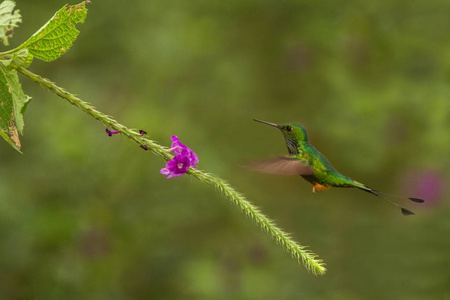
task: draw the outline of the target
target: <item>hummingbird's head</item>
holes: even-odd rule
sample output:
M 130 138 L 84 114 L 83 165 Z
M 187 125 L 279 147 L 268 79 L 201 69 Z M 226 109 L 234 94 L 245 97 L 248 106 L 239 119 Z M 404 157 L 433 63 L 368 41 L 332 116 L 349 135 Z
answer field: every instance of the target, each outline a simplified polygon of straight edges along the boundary
M 253 120 L 274 127 L 278 128 L 283 134 L 290 154 L 298 154 L 298 147 L 299 143 L 304 142 L 309 142 L 308 137 L 306 131 L 302 125 L 295 123 L 277 124 L 264 121 L 255 119 Z

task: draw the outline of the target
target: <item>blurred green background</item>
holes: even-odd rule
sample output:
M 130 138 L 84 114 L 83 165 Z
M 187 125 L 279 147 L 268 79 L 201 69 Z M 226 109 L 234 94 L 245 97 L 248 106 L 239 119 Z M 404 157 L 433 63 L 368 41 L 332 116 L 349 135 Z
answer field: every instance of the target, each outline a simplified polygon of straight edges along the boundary
M 199 168 L 223 177 L 303 245 L 308 245 L 327 263 L 328 273 L 320 278 L 310 274 L 215 190 L 188 176 L 168 180 L 159 173 L 165 162 L 120 136 L 107 137 L 104 126 L 21 75 L 23 90 L 34 98 L 26 113 L 22 156 L 3 141 L 0 145 L 0 299 L 75 299 L 450 299 L 449 155 L 450 151 L 450 3 L 444 0 L 418 1 L 270 1 L 239 0 L 221 1 L 106 0 L 93 2 L 78 39 L 68 53 L 54 63 L 33 62 L 31 70 L 56 82 L 129 127 L 147 130 L 151 139 L 170 146 L 170 135 L 177 135 L 200 156 Z M 253 122 L 252 117 L 278 123 L 294 121 L 304 124 L 314 145 L 327 156 L 339 171 L 376 189 L 392 193 L 427 198 L 427 204 L 403 203 L 418 215 L 404 218 L 397 209 L 370 195 L 357 190 L 335 189 L 314 195 L 309 184 L 302 179 L 253 173 L 238 166 L 244 162 L 286 154 L 283 137 L 275 129 Z M 44 24 L 66 1 L 17 1 L 24 20 L 10 41 L 16 47 Z

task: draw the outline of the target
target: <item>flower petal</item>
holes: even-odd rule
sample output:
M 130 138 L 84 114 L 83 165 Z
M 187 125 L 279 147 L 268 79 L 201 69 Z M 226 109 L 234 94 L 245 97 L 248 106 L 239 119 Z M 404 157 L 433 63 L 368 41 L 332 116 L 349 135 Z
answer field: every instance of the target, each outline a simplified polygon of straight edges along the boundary
M 173 135 L 172 137 L 171 135 L 171 141 L 175 143 L 179 143 L 179 138 L 177 136 Z
M 191 162 L 194 163 L 194 164 L 199 162 L 199 160 L 198 156 L 195 152 L 191 151 L 191 157 L 192 155 L 191 160 Z
M 182 176 L 184 173 L 177 173 L 179 174 L 174 173 L 170 173 L 167 177 L 167 179 L 171 179 L 170 178 Z
M 160 173 L 164 175 L 169 175 L 170 174 L 170 170 L 168 168 L 164 168 L 160 170 Z

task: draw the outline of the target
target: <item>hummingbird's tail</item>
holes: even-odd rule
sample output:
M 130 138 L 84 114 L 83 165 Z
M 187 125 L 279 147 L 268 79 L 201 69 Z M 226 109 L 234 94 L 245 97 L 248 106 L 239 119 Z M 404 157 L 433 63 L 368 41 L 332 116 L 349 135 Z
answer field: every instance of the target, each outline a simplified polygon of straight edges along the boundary
M 411 211 L 401 206 L 395 202 L 385 197 L 386 196 L 396 197 L 401 198 L 405 198 L 417 203 L 423 203 L 424 201 L 423 199 L 415 198 L 402 197 L 400 196 L 379 192 L 362 184 L 358 182 L 355 182 L 355 187 L 378 197 L 384 200 L 401 209 L 403 215 L 407 216 L 408 215 L 413 215 L 415 214 Z

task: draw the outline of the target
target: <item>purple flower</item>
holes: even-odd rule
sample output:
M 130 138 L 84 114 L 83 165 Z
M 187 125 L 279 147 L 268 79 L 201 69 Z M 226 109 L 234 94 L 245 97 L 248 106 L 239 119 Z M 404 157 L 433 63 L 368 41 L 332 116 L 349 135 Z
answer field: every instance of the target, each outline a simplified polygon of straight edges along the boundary
M 445 193 L 445 183 L 442 176 L 438 171 L 426 170 L 421 170 L 411 171 L 404 177 L 403 181 L 404 189 L 410 191 L 413 196 L 425 199 L 424 206 L 434 206 L 438 204 L 443 200 L 443 196 Z
M 199 159 L 196 153 L 192 151 L 189 147 L 185 145 L 180 142 L 178 137 L 176 136 L 172 136 L 171 138 L 172 142 L 171 146 L 172 152 L 176 154 L 180 154 L 184 155 L 188 157 L 193 167 L 196 167 L 196 163 L 198 163 Z
M 142 136 L 147 134 L 147 132 L 146 131 L 141 129 L 142 130 L 139 130 L 140 135 Z
M 109 137 L 110 135 L 110 138 L 113 134 L 117 134 L 121 132 L 118 130 L 111 130 L 108 128 L 105 129 L 105 130 Z
M 191 166 L 191 162 L 187 156 L 180 154 L 176 154 L 173 159 L 167 162 L 165 168 L 161 169 L 160 173 L 164 175 L 167 175 L 167 179 L 180 176 L 188 172 L 189 167 Z
M 161 169 L 160 173 L 167 176 L 167 178 L 177 177 L 182 175 L 188 172 L 190 167 L 196 168 L 196 165 L 199 161 L 197 154 L 188 147 L 180 142 L 178 136 L 172 136 L 171 138 L 172 142 L 171 149 L 170 149 L 175 155 L 171 160 L 167 162 L 165 168 Z

